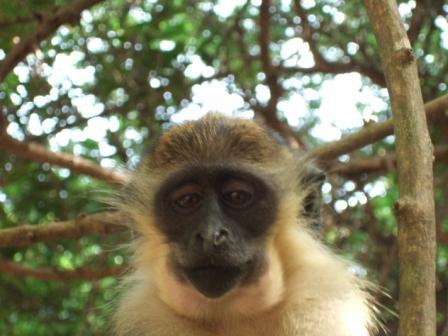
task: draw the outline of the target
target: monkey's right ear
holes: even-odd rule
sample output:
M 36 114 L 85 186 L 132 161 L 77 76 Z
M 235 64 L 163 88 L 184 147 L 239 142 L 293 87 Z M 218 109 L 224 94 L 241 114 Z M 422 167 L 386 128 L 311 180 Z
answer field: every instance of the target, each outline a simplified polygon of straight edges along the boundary
M 313 166 L 309 166 L 305 171 L 302 177 L 301 182 L 301 187 L 305 187 L 307 193 L 304 199 L 302 210 L 302 215 L 310 220 L 313 226 L 319 225 L 320 221 L 320 217 L 322 201 L 322 195 L 321 188 L 326 179 L 325 173 Z

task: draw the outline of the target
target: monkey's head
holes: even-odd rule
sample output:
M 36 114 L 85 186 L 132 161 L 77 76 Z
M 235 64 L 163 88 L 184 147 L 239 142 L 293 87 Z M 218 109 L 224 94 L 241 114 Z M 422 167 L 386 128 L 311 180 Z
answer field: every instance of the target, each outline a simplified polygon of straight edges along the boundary
M 144 160 L 131 185 L 123 206 L 134 218 L 141 236 L 136 255 L 139 269 L 145 269 L 165 302 L 187 316 L 188 310 L 208 307 L 215 302 L 235 304 L 241 296 L 248 295 L 260 300 L 267 306 L 274 304 L 281 299 L 284 268 L 278 257 L 279 250 L 275 247 L 277 237 L 288 231 L 283 227 L 299 225 L 300 218 L 311 216 L 314 209 L 314 199 L 309 166 L 303 165 L 291 151 L 253 121 L 225 117 L 217 114 L 210 114 L 203 118 L 174 127 L 162 136 L 153 150 Z

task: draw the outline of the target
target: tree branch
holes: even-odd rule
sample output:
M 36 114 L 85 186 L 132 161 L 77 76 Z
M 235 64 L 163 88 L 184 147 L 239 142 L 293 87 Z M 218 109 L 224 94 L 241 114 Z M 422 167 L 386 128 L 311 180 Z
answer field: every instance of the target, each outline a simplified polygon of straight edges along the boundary
M 48 37 L 56 31 L 58 27 L 64 24 L 78 22 L 80 14 L 82 11 L 104 0 L 75 0 L 66 6 L 61 8 L 52 16 L 42 16 L 41 21 L 32 34 L 23 40 L 12 49 L 1 63 L 0 68 L 0 83 L 2 83 L 6 77 L 14 68 L 22 60 L 39 45 L 39 43 Z
M 252 65 L 253 58 L 250 54 L 247 49 L 247 45 L 244 39 L 245 32 L 242 26 L 241 21 L 242 21 L 244 12 L 246 12 L 251 1 L 247 0 L 246 2 L 237 13 L 235 17 L 233 26 L 229 29 L 228 33 L 230 34 L 234 33 L 236 34 L 235 38 L 240 52 L 240 54 L 245 66 L 248 70 L 251 69 Z
M 448 232 L 444 232 L 443 223 L 446 217 L 448 219 L 448 188 L 445 187 L 448 185 L 448 173 L 446 173 L 441 177 L 437 181 L 436 188 L 441 189 L 443 196 L 443 201 L 436 206 L 436 227 L 437 241 L 442 244 L 448 245 Z
M 416 61 L 398 11 L 396 0 L 364 0 L 378 44 L 380 55 L 384 70 L 395 121 L 394 126 L 398 170 L 399 198 L 395 205 L 398 222 L 399 280 L 399 303 L 400 309 L 399 336 L 432 336 L 436 334 L 435 274 L 436 236 L 433 181 L 432 146 L 427 124 Z
M 22 277 L 29 277 L 45 281 L 60 281 L 83 280 L 91 281 L 113 276 L 118 276 L 122 274 L 126 271 L 127 267 L 113 267 L 100 269 L 88 267 L 77 268 L 73 270 L 64 270 L 66 271 L 50 268 L 34 268 L 26 267 L 10 261 L 0 258 L 0 272 L 9 273 Z
M 370 144 L 374 143 L 393 133 L 394 120 L 392 119 L 381 123 L 371 123 L 359 131 L 355 133 L 348 135 L 337 141 L 323 145 L 311 151 L 310 155 L 318 161 L 323 164 L 327 161 L 333 160 L 342 155 L 346 154 Z M 425 104 L 424 107 L 426 112 L 426 116 L 429 121 L 446 120 L 448 117 L 448 95 L 444 95 Z
M 113 171 L 103 168 L 92 161 L 81 157 L 76 157 L 66 153 L 56 153 L 50 151 L 40 144 L 29 142 L 31 143 L 23 143 L 12 138 L 6 134 L 0 134 L 0 149 L 37 162 L 47 162 L 54 165 L 67 168 L 74 172 L 88 175 L 113 184 L 122 185 L 126 184 L 129 179 L 125 174 Z
M 396 165 L 396 153 L 386 154 L 387 155 L 371 158 L 355 158 L 351 159 L 348 163 L 341 163 L 330 167 L 328 170 L 329 173 L 335 173 L 343 175 L 347 177 L 356 176 L 363 173 L 373 173 L 377 174 L 381 173 L 395 169 Z M 434 148 L 434 156 L 437 161 L 448 161 L 448 145 L 442 145 Z
M 3 29 L 7 28 L 14 25 L 25 24 L 26 24 L 40 20 L 40 16 L 38 15 L 34 15 L 36 16 L 26 17 L 20 17 L 12 21 L 0 21 L 0 28 Z
M 417 1 L 416 2 L 416 6 L 413 11 L 412 17 L 410 22 L 409 27 L 407 34 L 409 39 L 411 43 L 411 46 L 416 41 L 423 25 L 427 11 L 426 0 L 419 0 Z
M 17 227 L 0 230 L 0 247 L 21 246 L 27 246 L 37 242 L 67 239 L 77 239 L 87 235 L 105 235 L 126 229 L 129 225 L 129 221 L 125 215 L 119 212 L 107 212 L 86 216 L 79 216 L 73 220 L 57 222 L 47 224 L 33 225 L 22 225 Z
M 437 241 L 440 243 L 448 246 L 448 233 L 443 230 L 441 223 L 438 223 L 437 228 Z

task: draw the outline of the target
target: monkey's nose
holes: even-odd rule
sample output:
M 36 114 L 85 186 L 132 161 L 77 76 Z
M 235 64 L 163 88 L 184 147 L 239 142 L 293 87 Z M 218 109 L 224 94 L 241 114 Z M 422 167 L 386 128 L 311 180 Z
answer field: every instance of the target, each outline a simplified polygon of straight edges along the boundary
M 208 232 L 200 232 L 196 233 L 195 240 L 197 246 L 202 246 L 203 250 L 206 251 L 211 248 L 217 248 L 223 246 L 227 243 L 229 235 L 229 231 L 225 228 L 221 228 Z
M 226 243 L 229 233 L 227 229 L 222 228 L 222 229 L 215 231 L 213 235 L 213 245 L 217 247 L 225 243 Z

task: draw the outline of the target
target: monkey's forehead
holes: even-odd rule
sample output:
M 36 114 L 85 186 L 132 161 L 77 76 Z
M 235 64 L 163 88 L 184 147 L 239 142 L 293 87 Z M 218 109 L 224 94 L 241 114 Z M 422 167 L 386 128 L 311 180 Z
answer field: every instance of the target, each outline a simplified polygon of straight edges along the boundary
M 196 121 L 191 121 L 174 127 L 162 136 L 147 161 L 152 168 L 161 169 L 188 162 L 221 162 L 227 160 L 258 163 L 270 162 L 277 159 L 282 146 L 277 142 L 261 127 L 253 121 L 227 117 L 217 114 L 210 114 Z

